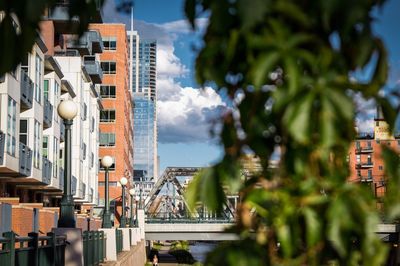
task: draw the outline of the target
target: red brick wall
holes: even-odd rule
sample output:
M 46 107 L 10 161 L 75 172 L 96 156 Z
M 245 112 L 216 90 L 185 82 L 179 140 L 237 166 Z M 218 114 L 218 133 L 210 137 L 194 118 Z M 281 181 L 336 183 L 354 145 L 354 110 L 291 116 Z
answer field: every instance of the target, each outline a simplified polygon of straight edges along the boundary
M 52 228 L 56 227 L 57 226 L 54 222 L 55 219 L 54 218 L 55 213 L 53 211 L 45 210 L 39 210 L 39 233 L 43 235 L 45 235 L 49 232 L 51 232 Z
M 17 206 L 13 205 L 15 206 L 12 206 L 12 230 L 16 233 L 21 236 L 27 236 L 29 232 L 33 232 L 33 209 L 25 207 Z

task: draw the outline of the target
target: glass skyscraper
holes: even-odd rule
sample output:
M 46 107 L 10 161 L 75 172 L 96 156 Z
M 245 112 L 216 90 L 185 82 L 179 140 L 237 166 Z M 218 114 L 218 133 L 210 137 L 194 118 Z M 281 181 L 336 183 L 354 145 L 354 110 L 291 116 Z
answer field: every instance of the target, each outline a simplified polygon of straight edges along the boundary
M 145 181 L 154 181 L 158 178 L 157 139 L 157 125 L 156 102 L 157 97 L 156 84 L 156 49 L 157 45 L 155 40 L 141 40 L 136 31 L 128 31 L 128 37 L 130 46 L 131 70 L 130 76 L 131 84 L 131 88 L 134 104 L 134 171 L 135 169 L 134 179 Z

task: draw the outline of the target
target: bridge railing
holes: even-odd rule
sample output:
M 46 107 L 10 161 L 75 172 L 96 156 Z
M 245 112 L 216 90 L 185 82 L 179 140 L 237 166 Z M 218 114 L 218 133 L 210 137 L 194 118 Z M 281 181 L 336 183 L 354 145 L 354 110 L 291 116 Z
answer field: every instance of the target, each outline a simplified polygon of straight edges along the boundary
M 146 223 L 234 223 L 235 221 L 233 218 L 219 217 L 203 215 L 195 213 L 182 215 L 176 214 L 169 212 L 159 212 L 156 217 L 147 217 L 145 220 Z

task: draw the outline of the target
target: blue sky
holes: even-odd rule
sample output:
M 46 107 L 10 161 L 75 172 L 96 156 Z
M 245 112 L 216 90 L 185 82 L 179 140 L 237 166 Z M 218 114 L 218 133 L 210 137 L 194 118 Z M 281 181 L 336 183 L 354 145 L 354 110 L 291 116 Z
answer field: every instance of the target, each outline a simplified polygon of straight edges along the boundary
M 221 98 L 210 87 L 203 93 L 199 92 L 199 87 L 194 80 L 194 61 L 196 54 L 192 46 L 201 47 L 201 32 L 191 32 L 185 20 L 183 12 L 184 0 L 136 0 L 134 11 L 134 28 L 138 31 L 142 38 L 155 38 L 158 42 L 157 66 L 158 76 L 157 88 L 159 97 L 158 103 L 160 167 L 161 171 L 167 166 L 206 166 L 222 157 L 222 151 L 215 140 L 211 141 L 208 135 L 209 125 L 207 121 L 215 117 L 226 106 Z M 388 49 L 391 72 L 388 82 L 388 86 L 393 88 L 398 86 L 400 77 L 400 32 L 397 26 L 399 24 L 400 0 L 389 0 L 381 11 L 377 9 L 374 13 L 377 18 L 374 28 L 375 32 L 382 37 Z M 359 127 L 363 131 L 371 130 L 373 125 L 372 120 L 375 113 L 373 102 L 356 99 L 364 113 L 358 120 Z M 126 23 L 128 28 L 130 24 L 130 15 L 119 14 L 112 10 L 119 1 L 108 0 L 104 9 L 104 16 L 105 22 L 115 22 Z M 204 30 L 206 23 L 206 19 L 199 19 L 199 28 Z

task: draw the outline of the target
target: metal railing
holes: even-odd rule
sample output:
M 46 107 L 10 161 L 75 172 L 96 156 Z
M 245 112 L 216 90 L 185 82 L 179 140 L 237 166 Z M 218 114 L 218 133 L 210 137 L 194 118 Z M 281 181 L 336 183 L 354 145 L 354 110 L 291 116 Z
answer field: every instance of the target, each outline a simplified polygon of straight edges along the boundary
M 33 83 L 32 81 L 25 71 L 26 70 L 21 70 L 21 84 L 20 82 L 21 94 L 20 98 L 21 100 L 21 108 L 24 110 L 32 108 L 33 98 Z
M 101 82 L 103 78 L 103 71 L 101 67 L 100 62 L 93 60 L 85 60 L 84 62 L 84 66 L 87 72 L 91 78 L 94 83 L 101 83 Z
M 99 265 L 102 261 L 103 263 L 105 258 L 106 252 L 106 238 L 104 232 L 100 231 L 84 231 L 83 234 L 83 247 L 84 265 L 86 266 Z
M 67 41 L 67 49 L 75 49 L 79 51 L 81 56 L 86 55 L 92 54 L 92 44 L 88 32 L 86 32 L 78 39 L 71 39 Z
M 145 223 L 160 223 L 164 224 L 173 223 L 190 223 L 188 224 L 205 223 L 213 224 L 218 223 L 233 223 L 235 222 L 234 218 L 228 217 L 224 217 L 209 215 L 206 213 L 186 213 L 182 215 L 176 213 L 166 212 L 159 212 L 156 217 L 149 217 L 145 219 Z
M 52 126 L 53 110 L 53 105 L 47 100 L 49 99 L 45 99 L 44 101 L 43 116 L 43 126 L 44 128 L 48 128 Z
M 373 147 L 371 146 L 368 147 L 368 146 L 364 147 L 356 147 L 355 152 L 358 153 L 372 153 L 373 151 Z
M 122 251 L 123 245 L 123 241 L 122 230 L 116 229 L 116 249 L 117 253 L 120 253 Z
M 372 161 L 370 162 L 365 162 L 357 163 L 356 165 L 356 169 L 366 168 L 370 168 L 373 167 L 373 163 Z
M 100 33 L 96 30 L 91 30 L 87 32 L 92 43 L 92 49 L 93 53 L 102 53 L 102 52 L 104 49 L 102 38 Z
M 38 233 L 29 233 L 27 237 L 19 237 L 13 232 L 3 233 L 3 237 L 0 237 L 0 265 L 13 265 L 28 266 L 35 265 L 33 266 L 61 265 L 65 265 L 65 258 L 66 236 L 57 236 L 53 233 L 49 233 L 45 236 L 39 236 Z
M 0 129 L 0 165 L 4 164 L 3 163 L 4 157 L 5 141 L 5 135 Z
M 20 174 L 25 176 L 29 176 L 31 175 L 32 157 L 32 152 L 30 148 L 24 144 L 20 142 L 19 145 L 19 170 Z

